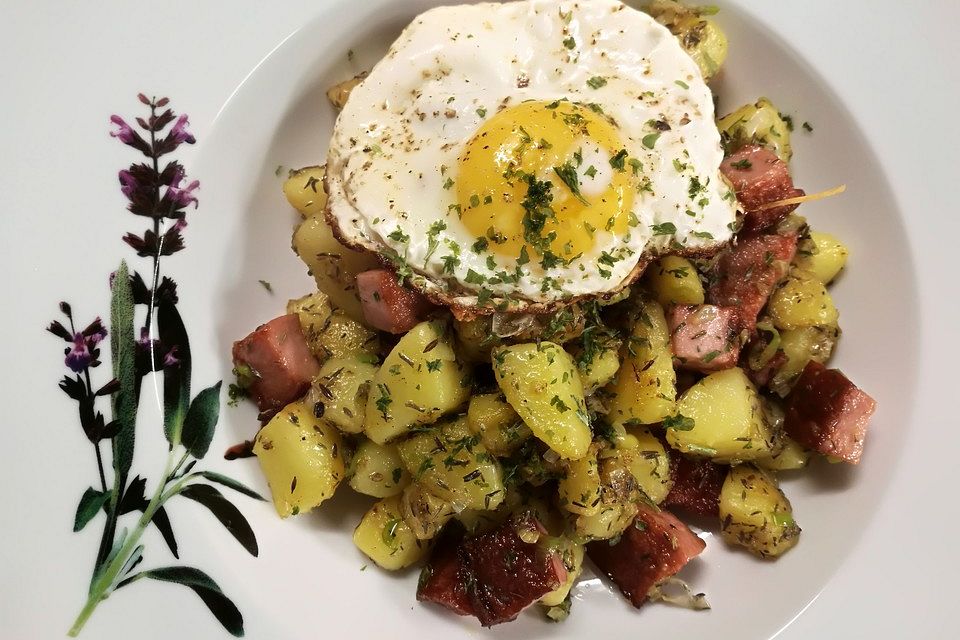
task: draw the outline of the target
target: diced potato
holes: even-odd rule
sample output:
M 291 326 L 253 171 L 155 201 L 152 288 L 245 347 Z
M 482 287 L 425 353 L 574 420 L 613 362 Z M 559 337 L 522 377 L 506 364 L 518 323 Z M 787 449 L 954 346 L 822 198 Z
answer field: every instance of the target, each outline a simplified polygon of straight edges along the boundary
M 381 445 L 368 440 L 363 440 L 356 449 L 351 459 L 349 469 L 349 485 L 359 493 L 379 498 L 397 495 L 410 483 L 411 477 L 402 462 L 397 446 L 393 444 Z
M 400 510 L 404 521 L 411 529 L 416 537 L 421 540 L 428 540 L 436 536 L 444 525 L 453 518 L 455 512 L 452 506 L 418 483 L 413 482 L 404 489 L 400 496 Z
M 731 468 L 723 485 L 720 496 L 721 534 L 727 542 L 745 547 L 753 553 L 761 557 L 777 557 L 797 544 L 800 530 L 793 517 L 791 504 L 779 487 L 776 478 L 770 473 L 748 464 Z
M 354 88 L 361 83 L 364 78 L 368 75 L 366 71 L 354 76 L 354 77 L 336 84 L 329 88 L 327 92 L 327 96 L 332 105 L 337 109 L 342 109 Z
M 327 195 L 324 189 L 325 166 L 312 166 L 292 171 L 283 185 L 283 191 L 289 203 L 305 218 L 314 215 L 323 213 L 327 202 Z
M 431 424 L 443 415 L 456 409 L 468 400 L 470 393 L 470 368 L 460 363 L 454 352 L 452 335 L 445 323 L 438 321 L 421 322 L 402 337 L 384 361 L 373 381 L 367 403 L 364 430 L 370 439 L 381 444 L 400 436 L 415 426 Z
M 330 358 L 322 366 L 318 375 L 314 380 L 308 398 L 313 403 L 314 411 L 346 433 L 361 433 L 370 386 L 377 371 L 376 366 L 355 357 L 347 358 Z
M 601 489 L 599 466 L 596 453 L 596 444 L 591 449 L 591 453 L 580 459 L 566 462 L 566 473 L 560 480 L 557 487 L 559 506 L 569 512 L 582 515 L 594 515 L 600 511 Z
M 689 7 L 673 0 L 651 0 L 644 9 L 659 22 L 669 28 L 673 34 L 677 36 L 682 46 L 697 64 L 704 78 L 709 79 L 719 71 L 727 56 L 728 44 L 725 34 L 713 20 L 705 17 L 710 13 L 705 7 Z
M 803 328 L 780 332 L 780 348 L 787 357 L 786 363 L 778 370 L 770 384 L 770 388 L 783 398 L 787 395 L 807 363 L 811 360 L 824 364 L 829 360 L 840 333 L 837 327 L 807 327 Z
M 613 538 L 621 534 L 632 523 L 638 512 L 635 502 L 629 501 L 621 501 L 612 495 L 612 490 L 604 489 L 600 510 L 592 515 L 570 515 L 574 537 L 577 542 L 586 542 L 592 540 L 605 540 Z
M 279 515 L 284 518 L 309 511 L 331 497 L 345 474 L 343 441 L 338 430 L 327 422 L 316 418 L 310 405 L 301 400 L 288 405 L 271 419 L 259 432 L 254 442 L 254 451 L 270 487 L 275 507 Z
M 645 282 L 656 300 L 663 306 L 674 304 L 698 305 L 704 303 L 705 299 L 704 289 L 694 265 L 688 259 L 678 256 L 663 256 L 648 267 L 644 276 Z
M 495 511 L 466 509 L 454 515 L 454 519 L 461 523 L 467 532 L 472 534 L 479 533 L 484 533 L 496 528 L 502 524 L 509 515 L 502 508 Z
M 388 570 L 398 570 L 416 563 L 426 556 L 430 545 L 416 537 L 401 516 L 400 499 L 397 495 L 381 499 L 366 513 L 354 532 L 353 541 L 360 550 L 379 566 Z
M 773 471 L 795 470 L 806 467 L 811 457 L 811 453 L 796 442 L 785 435 L 783 438 L 784 442 L 781 450 L 772 456 L 760 458 L 755 461 L 756 465 L 762 468 Z
M 591 439 L 591 433 L 581 380 L 571 357 L 559 346 L 550 342 L 539 342 L 497 348 L 493 353 L 494 372 L 498 383 L 506 398 L 537 437 L 563 458 L 577 460 L 587 455 Z
M 758 393 L 742 369 L 735 367 L 710 374 L 696 383 L 684 393 L 677 404 L 677 414 L 664 421 L 668 444 L 684 453 L 709 457 L 718 462 L 736 462 L 753 460 L 770 455 L 778 450 L 780 434 L 773 431 L 766 419 Z
M 468 361 L 490 363 L 492 348 L 501 345 L 503 341 L 494 334 L 491 325 L 492 321 L 491 316 L 480 316 L 467 320 L 461 320 L 455 319 L 453 325 L 457 338 L 458 350 Z
M 762 97 L 754 104 L 748 104 L 721 118 L 717 123 L 727 150 L 731 150 L 748 143 L 755 143 L 771 148 L 783 162 L 788 163 L 792 156 L 790 128 L 777 109 L 767 98 Z
M 354 251 L 344 246 L 337 241 L 321 213 L 305 219 L 295 230 L 292 243 L 294 250 L 306 264 L 317 285 L 318 289 L 328 295 L 335 306 L 342 309 L 353 321 L 364 322 L 362 310 L 356 285 L 356 275 L 363 271 L 380 268 L 380 264 L 373 254 Z
M 622 424 L 629 422 L 641 424 L 651 424 L 659 422 L 673 413 L 676 399 L 676 378 L 670 350 L 668 329 L 663 308 L 656 301 L 644 300 L 640 302 L 638 317 L 625 346 L 624 361 L 612 383 L 605 388 L 604 395 L 607 399 L 608 417 L 611 422 Z
M 810 231 L 809 236 L 800 243 L 794 263 L 797 267 L 812 274 L 824 284 L 829 284 L 845 266 L 849 253 L 847 247 L 833 235 L 817 231 Z
M 775 326 L 779 329 L 785 330 L 816 326 L 833 326 L 837 324 L 838 312 L 823 283 L 815 276 L 809 272 L 798 269 L 793 269 L 787 279 L 772 293 L 768 303 L 768 312 Z
M 611 339 L 598 344 L 592 344 L 590 349 L 581 349 L 577 359 L 577 367 L 585 394 L 590 395 L 596 390 L 610 382 L 616 374 L 621 365 L 619 352 L 621 345 L 620 341 Z
M 481 441 L 488 451 L 497 456 L 508 456 L 533 434 L 513 408 L 500 393 L 475 395 L 471 397 L 467 415 L 468 423 L 471 431 L 480 436 Z
M 419 485 L 459 510 L 466 509 L 479 509 L 492 510 L 498 507 L 504 498 L 503 474 L 499 463 L 486 449 L 480 441 L 480 437 L 470 433 L 466 417 L 459 417 L 438 427 L 413 436 L 398 445 L 399 454 L 405 466 Z
M 585 549 L 584 545 L 573 541 L 566 537 L 559 537 L 551 540 L 548 544 L 549 548 L 559 553 L 567 572 L 567 578 L 559 587 L 542 597 L 539 602 L 545 606 L 558 606 L 564 601 L 581 573 Z
M 647 427 L 629 427 L 629 434 L 635 439 L 636 445 L 630 448 L 620 449 L 627 465 L 639 487 L 653 503 L 658 504 L 664 500 L 672 487 L 673 481 L 670 471 L 670 462 L 668 453 L 662 441 L 658 438 Z
M 311 350 L 320 362 L 333 358 L 344 358 L 353 357 L 366 361 L 373 361 L 380 346 L 378 334 L 350 318 L 341 310 L 334 307 L 325 293 L 318 291 L 313 294 L 289 301 L 287 305 L 287 313 L 297 313 L 299 318 L 304 335 Z

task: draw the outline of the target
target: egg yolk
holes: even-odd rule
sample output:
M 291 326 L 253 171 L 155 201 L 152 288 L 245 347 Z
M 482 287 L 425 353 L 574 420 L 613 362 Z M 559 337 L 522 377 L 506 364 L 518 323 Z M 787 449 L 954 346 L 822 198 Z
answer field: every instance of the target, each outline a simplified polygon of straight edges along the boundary
M 531 260 L 540 257 L 566 261 L 590 250 L 598 233 L 626 233 L 634 193 L 636 178 L 614 124 L 597 108 L 567 101 L 530 101 L 502 110 L 485 122 L 468 142 L 459 159 L 457 181 L 457 209 L 465 226 L 476 238 L 485 238 L 487 249 L 497 254 L 518 257 L 524 247 Z

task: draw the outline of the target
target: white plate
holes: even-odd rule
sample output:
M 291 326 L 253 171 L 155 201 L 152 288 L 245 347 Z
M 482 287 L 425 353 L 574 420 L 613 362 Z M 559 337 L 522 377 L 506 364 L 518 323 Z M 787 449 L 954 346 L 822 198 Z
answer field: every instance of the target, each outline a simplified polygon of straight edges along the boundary
M 284 203 L 275 169 L 320 162 L 333 116 L 323 94 L 326 85 L 372 63 L 410 17 L 433 1 L 302 2 L 281 11 L 247 3 L 179 3 L 148 21 L 125 5 L 82 10 L 49 4 L 17 8 L 0 21 L 4 67 L 0 72 L 9 113 L 1 126 L 3 325 L 8 342 L 2 381 L 7 406 L 0 618 L 9 637 L 59 637 L 82 605 L 97 543 L 99 520 L 79 534 L 69 533 L 78 498 L 97 479 L 92 450 L 76 423 L 75 407 L 55 388 L 63 369 L 57 340 L 42 331 L 62 298 L 71 301 L 79 322 L 108 310 L 106 276 L 124 256 L 142 271 L 149 267 L 118 240 L 125 231 L 142 231 L 144 220 L 125 213 L 114 177 L 133 157 L 131 150 L 106 137 L 109 114 L 139 114 L 136 91 L 153 90 L 171 96 L 174 108 L 189 113 L 199 143 L 179 154 L 191 176 L 201 179 L 200 208 L 188 211 L 187 250 L 165 259 L 164 270 L 176 279 L 193 349 L 195 390 L 229 375 L 229 344 L 310 286 L 288 244 L 293 217 Z M 957 323 L 946 257 L 959 229 L 946 195 L 955 191 L 957 126 L 946 108 L 957 103 L 956 72 L 938 61 L 936 46 L 948 42 L 948 15 L 924 7 L 902 16 L 896 3 L 799 3 L 743 9 L 726 2 L 720 17 L 732 44 L 721 92 L 721 111 L 762 93 L 815 128 L 813 135 L 795 134 L 795 177 L 809 192 L 846 182 L 847 195 L 803 209 L 815 225 L 847 239 L 853 250 L 851 264 L 834 291 L 846 334 L 835 362 L 881 402 L 863 462 L 857 470 L 823 465 L 786 484 L 804 532 L 799 546 L 776 563 L 761 563 L 708 537 L 708 552 L 685 575 L 709 595 L 714 610 L 698 614 L 656 605 L 636 613 L 596 578 L 579 586 L 573 616 L 562 626 L 547 625 L 531 614 L 492 633 L 504 638 L 603 634 L 607 637 L 716 635 L 766 639 L 788 624 L 829 583 L 825 596 L 783 636 L 856 634 L 937 636 L 948 617 L 946 584 L 958 558 L 946 539 L 958 520 L 946 479 L 946 454 L 958 443 L 956 419 L 941 399 L 956 346 L 936 339 Z M 235 499 L 256 530 L 261 556 L 253 560 L 197 504 L 175 498 L 169 509 L 184 563 L 208 572 L 241 609 L 250 638 L 299 638 L 325 632 L 424 638 L 483 633 L 475 624 L 414 602 L 414 576 L 388 577 L 367 565 L 349 540 L 364 503 L 339 496 L 318 515 L 281 523 L 267 504 Z M 117 592 L 97 609 L 81 637 L 218 637 L 220 628 L 192 593 L 175 585 L 143 581 Z M 225 409 L 205 467 L 225 472 L 265 492 L 255 461 L 223 462 L 218 453 L 255 430 L 251 409 Z M 166 455 L 157 412 L 144 396 L 134 469 L 155 481 Z M 148 530 L 144 568 L 174 564 L 158 535 Z M 917 618 L 897 611 L 921 607 L 929 612 Z M 918 541 L 913 523 L 921 517 L 926 537 Z M 876 42 L 896 41 L 897 50 L 881 51 Z M 257 283 L 260 278 L 274 284 L 272 297 Z

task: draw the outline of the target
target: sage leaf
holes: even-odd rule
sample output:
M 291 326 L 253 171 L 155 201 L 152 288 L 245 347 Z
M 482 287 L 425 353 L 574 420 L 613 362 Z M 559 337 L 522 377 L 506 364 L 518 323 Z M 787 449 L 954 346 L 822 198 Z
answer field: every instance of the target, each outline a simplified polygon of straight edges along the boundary
M 133 294 L 127 264 L 123 260 L 113 278 L 110 314 L 111 320 L 111 351 L 113 376 L 118 382 L 119 388 L 112 401 L 113 417 L 118 423 L 117 432 L 112 439 L 113 465 L 117 475 L 117 486 L 123 486 L 132 463 L 134 450 L 137 406 L 137 385 L 134 328 L 134 309 Z
M 249 488 L 245 485 L 234 479 L 219 473 L 211 471 L 202 471 L 198 474 L 210 481 L 215 482 L 239 492 L 250 497 L 261 501 L 266 500 L 260 494 Z
M 88 487 L 83 494 L 77 508 L 73 530 L 75 532 L 81 531 L 100 510 L 109 498 L 110 493 L 95 490 L 91 487 Z
M 120 503 L 118 514 L 123 515 L 135 511 L 145 512 L 150 502 L 145 498 L 145 490 L 146 480 L 136 475 L 124 493 Z M 151 521 L 160 533 L 174 557 L 179 559 L 177 542 L 168 516 L 163 506 L 155 511 Z
M 206 455 L 213 437 L 218 420 L 220 407 L 219 397 L 222 381 L 199 392 L 190 405 L 183 423 L 181 442 L 194 458 L 201 459 Z
M 165 567 L 142 572 L 137 577 L 147 578 L 184 585 L 193 590 L 228 632 L 235 637 L 240 637 L 244 636 L 243 621 L 243 616 L 235 605 L 222 591 L 215 581 L 202 571 L 191 567 Z
M 164 428 L 166 439 L 175 447 L 180 441 L 182 427 L 187 413 L 190 400 L 190 388 L 192 363 L 188 336 L 181 316 L 173 302 L 164 301 L 157 308 L 157 324 L 159 341 L 167 349 L 176 348 L 175 354 L 178 362 L 163 369 Z
M 258 544 L 254 533 L 248 522 L 241 512 L 213 486 L 202 484 L 186 485 L 179 494 L 205 506 L 252 556 L 258 556 Z

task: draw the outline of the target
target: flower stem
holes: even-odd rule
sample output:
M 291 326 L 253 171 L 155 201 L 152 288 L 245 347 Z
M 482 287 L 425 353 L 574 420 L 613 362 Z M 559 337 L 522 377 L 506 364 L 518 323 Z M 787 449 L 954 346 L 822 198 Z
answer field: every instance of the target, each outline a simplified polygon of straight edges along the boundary
M 156 512 L 168 498 L 176 494 L 186 481 L 180 481 L 168 490 L 166 482 L 159 484 L 146 508 L 132 531 L 115 557 L 96 575 L 87 600 L 67 634 L 71 637 L 75 637 L 79 634 L 97 606 L 109 596 L 120 573 L 138 544 L 141 537 Z M 170 451 L 162 478 L 168 478 L 174 466 L 174 451 Z
M 101 451 L 99 442 L 95 442 L 94 445 L 99 474 L 102 490 L 105 494 L 107 490 Z

